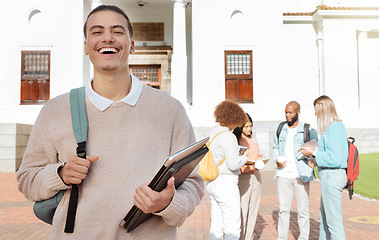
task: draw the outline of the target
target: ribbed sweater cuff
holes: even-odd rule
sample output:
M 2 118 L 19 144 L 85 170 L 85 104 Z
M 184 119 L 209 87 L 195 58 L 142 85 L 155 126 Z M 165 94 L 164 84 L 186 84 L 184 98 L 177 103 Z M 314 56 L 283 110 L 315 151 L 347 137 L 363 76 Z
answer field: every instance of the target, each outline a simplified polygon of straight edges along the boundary
M 52 191 L 57 191 L 64 190 L 69 188 L 71 187 L 65 184 L 64 184 L 63 180 L 59 177 L 58 172 L 58 168 L 62 166 L 64 164 L 62 163 L 59 163 L 55 164 L 48 164 L 45 168 L 46 173 L 47 171 L 47 177 L 48 189 L 50 189 Z
M 160 216 L 163 218 L 168 225 L 174 226 L 178 227 L 182 225 L 184 221 L 187 216 L 185 214 L 187 208 L 187 204 L 185 202 L 186 197 L 181 194 L 178 194 L 178 191 L 176 191 L 171 202 L 166 209 L 158 213 L 155 213 L 155 215 Z

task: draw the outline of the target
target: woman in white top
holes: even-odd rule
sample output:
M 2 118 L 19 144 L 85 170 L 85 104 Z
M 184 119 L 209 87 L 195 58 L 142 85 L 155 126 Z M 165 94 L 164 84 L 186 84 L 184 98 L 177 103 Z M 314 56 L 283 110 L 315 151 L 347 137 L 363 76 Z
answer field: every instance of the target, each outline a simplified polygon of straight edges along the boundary
M 209 238 L 211 240 L 217 239 L 234 240 L 238 240 L 240 235 L 241 218 L 240 217 L 240 195 L 238 187 L 238 180 L 240 169 L 248 160 L 247 155 L 239 156 L 239 151 L 237 139 L 232 132 L 233 128 L 243 126 L 246 121 L 246 114 L 238 104 L 234 102 L 226 100 L 216 106 L 214 114 L 216 121 L 219 125 L 214 128 L 210 133 L 210 139 L 214 139 L 210 146 L 216 165 L 225 159 L 225 160 L 219 167 L 219 174 L 217 178 L 207 184 L 207 190 L 210 195 L 211 203 L 211 222 Z

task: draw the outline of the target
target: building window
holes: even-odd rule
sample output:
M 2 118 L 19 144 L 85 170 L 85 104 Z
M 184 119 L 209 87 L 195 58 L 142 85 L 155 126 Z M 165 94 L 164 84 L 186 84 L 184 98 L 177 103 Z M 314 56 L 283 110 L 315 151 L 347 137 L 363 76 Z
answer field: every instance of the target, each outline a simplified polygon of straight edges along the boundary
M 161 89 L 161 66 L 159 65 L 131 65 L 129 66 L 130 70 L 130 74 L 131 73 L 135 76 L 143 83 L 154 88 Z
M 252 57 L 252 51 L 225 51 L 225 89 L 226 99 L 231 100 L 242 103 L 253 103 L 253 90 Z
M 22 51 L 21 54 L 22 64 L 21 71 L 21 97 L 20 104 L 42 104 L 49 100 L 50 94 L 50 51 Z

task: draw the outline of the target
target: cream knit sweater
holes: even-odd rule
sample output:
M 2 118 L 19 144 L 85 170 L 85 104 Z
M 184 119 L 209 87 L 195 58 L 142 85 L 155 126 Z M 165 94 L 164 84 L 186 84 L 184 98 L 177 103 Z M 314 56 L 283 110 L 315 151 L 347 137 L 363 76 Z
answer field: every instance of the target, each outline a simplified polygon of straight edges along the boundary
M 86 98 L 89 129 L 87 143 L 87 155 L 92 156 L 96 155 L 100 157 L 98 161 L 92 164 L 85 180 L 79 186 L 79 200 L 74 231 L 71 235 L 64 233 L 64 229 L 70 192 L 70 186 L 66 186 L 57 174 L 57 168 L 71 157 L 76 155 L 76 142 L 72 127 L 68 93 L 57 97 L 47 102 L 41 111 L 33 128 L 21 167 L 17 173 L 18 186 L 20 191 L 30 200 L 35 201 L 46 199 L 55 195 L 59 190 L 68 189 L 57 209 L 54 218 L 51 239 L 176 239 L 176 230 L 193 211 L 200 201 L 204 193 L 203 178 L 197 174 L 197 168 L 176 192 L 170 205 L 164 210 L 154 216 L 130 233 L 118 225 L 133 205 L 133 197 L 136 188 L 145 182 L 149 182 L 170 154 L 174 153 L 191 144 L 195 141 L 193 129 L 182 105 L 176 100 L 164 92 L 144 86 L 140 98 L 134 107 L 121 102 L 114 103 L 102 113 Z

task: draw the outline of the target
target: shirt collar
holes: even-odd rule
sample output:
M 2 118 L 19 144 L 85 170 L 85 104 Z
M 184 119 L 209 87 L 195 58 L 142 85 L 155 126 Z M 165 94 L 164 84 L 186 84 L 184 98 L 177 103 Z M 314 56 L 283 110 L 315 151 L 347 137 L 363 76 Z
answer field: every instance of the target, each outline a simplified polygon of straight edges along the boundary
M 93 78 L 89 80 L 89 82 L 87 86 L 86 87 L 86 93 L 89 100 L 93 105 L 101 111 L 103 111 L 109 107 L 112 103 L 117 102 L 123 102 L 132 106 L 135 106 L 141 94 L 143 84 L 132 74 L 130 74 L 132 81 L 131 89 L 127 96 L 126 96 L 122 99 L 118 101 L 113 101 L 102 96 L 97 93 L 93 90 L 92 85 Z

